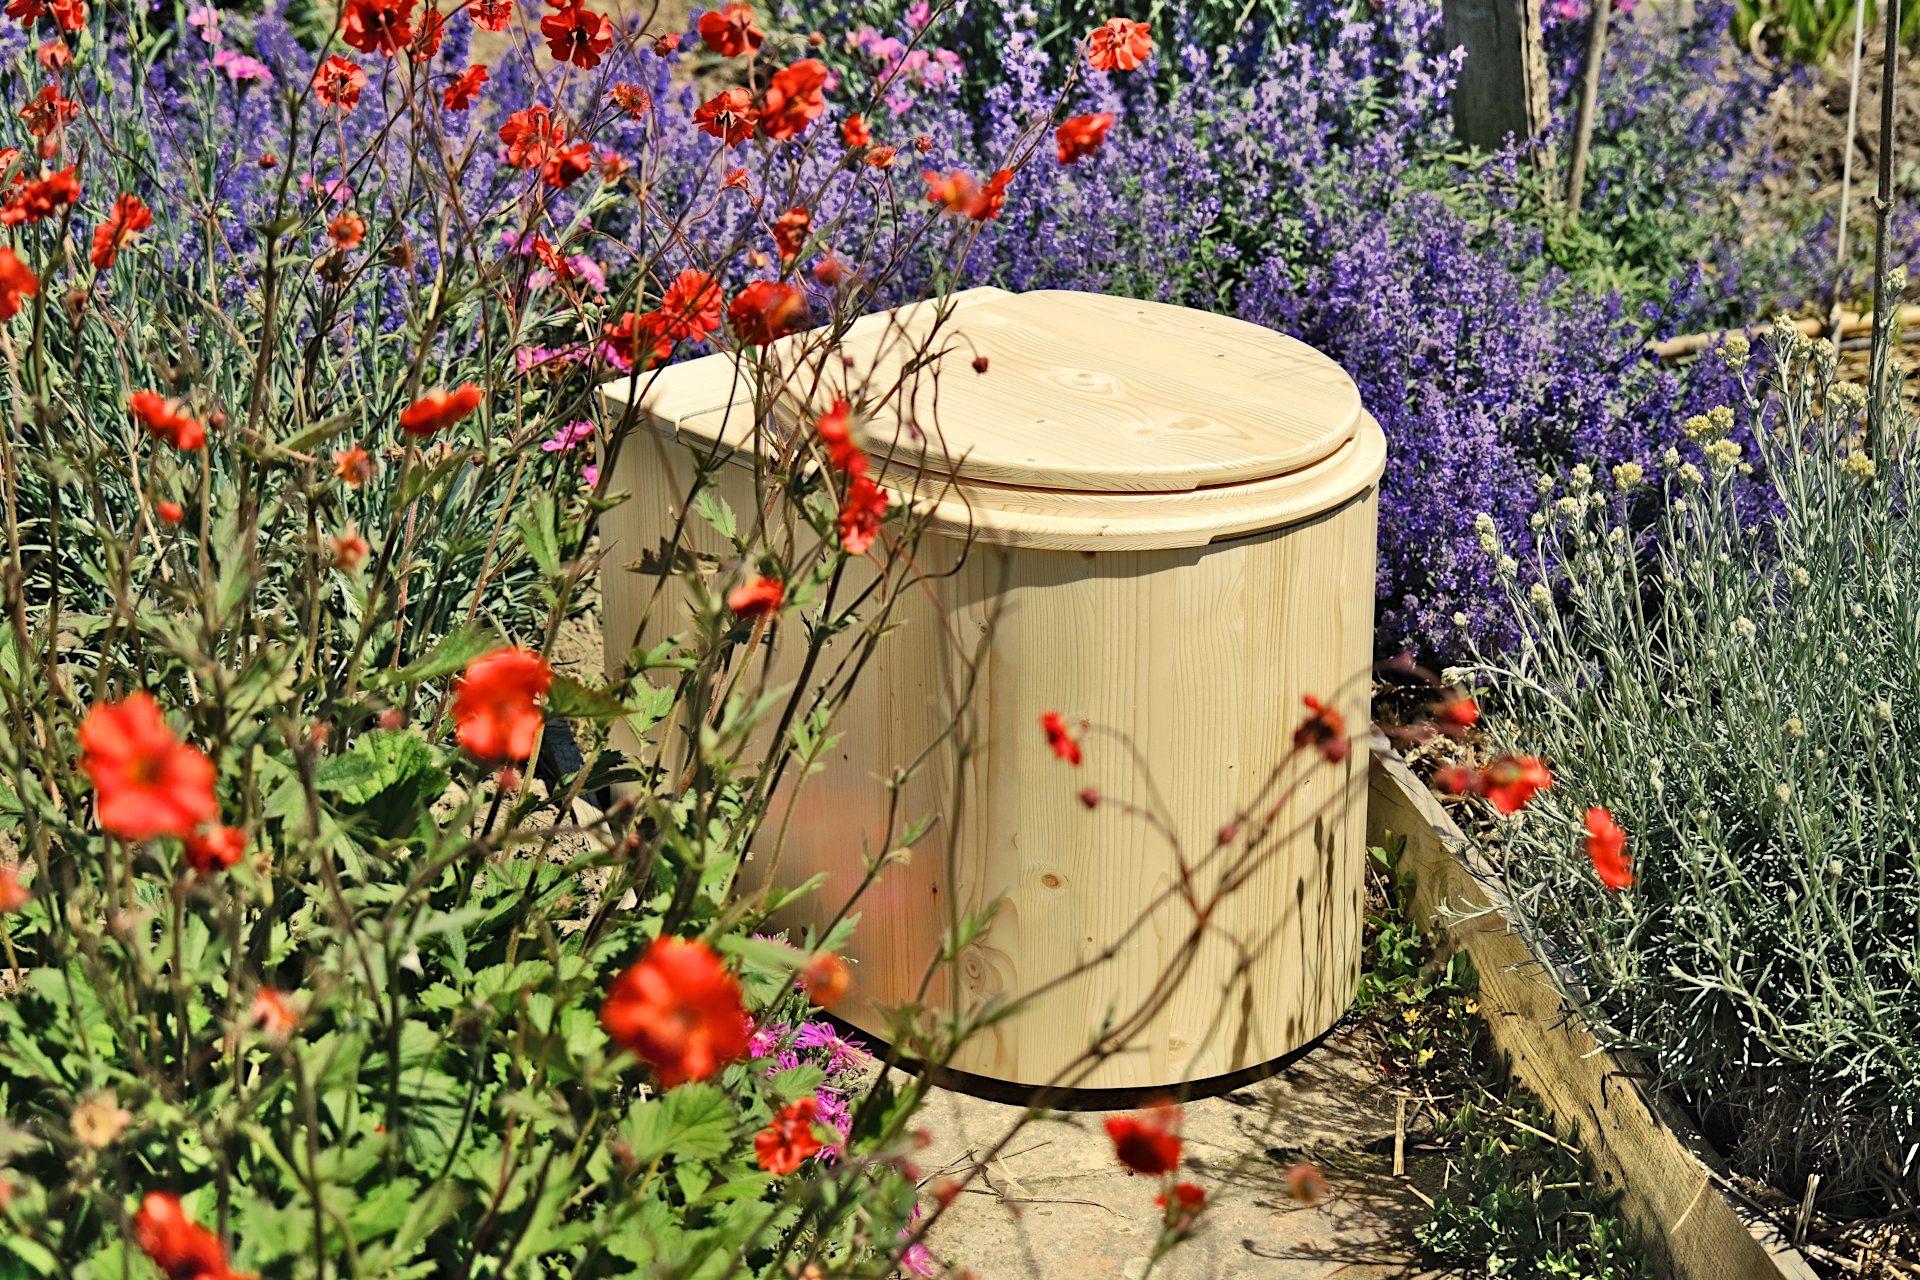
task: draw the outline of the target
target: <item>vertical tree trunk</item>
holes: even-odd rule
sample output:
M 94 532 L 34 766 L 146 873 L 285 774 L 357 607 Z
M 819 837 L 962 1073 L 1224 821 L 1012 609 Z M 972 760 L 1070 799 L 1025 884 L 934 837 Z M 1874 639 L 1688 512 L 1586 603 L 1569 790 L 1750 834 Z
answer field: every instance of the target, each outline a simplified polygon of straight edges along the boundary
M 1452 101 L 1456 137 L 1466 144 L 1491 149 L 1504 145 L 1509 135 L 1522 141 L 1542 140 L 1530 153 L 1536 166 L 1550 167 L 1552 159 L 1551 144 L 1543 138 L 1549 121 L 1549 102 L 1538 0 L 1443 0 L 1443 35 L 1449 47 L 1465 47 L 1466 53 Z

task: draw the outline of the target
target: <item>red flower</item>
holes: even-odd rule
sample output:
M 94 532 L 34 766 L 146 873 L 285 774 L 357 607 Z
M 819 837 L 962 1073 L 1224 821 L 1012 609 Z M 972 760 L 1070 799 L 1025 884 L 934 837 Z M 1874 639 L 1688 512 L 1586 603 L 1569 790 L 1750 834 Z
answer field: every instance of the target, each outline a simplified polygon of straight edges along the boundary
M 896 150 L 888 146 L 878 146 L 871 149 L 865 158 L 865 162 L 868 166 L 878 170 L 886 170 L 891 168 L 896 158 Z
M 570 63 L 583 69 L 590 69 L 598 65 L 613 43 L 612 27 L 605 17 L 584 7 L 578 0 L 573 0 L 546 16 L 540 22 L 540 33 L 547 39 L 551 53 L 556 60 Z
M 163 523 L 174 525 L 181 523 L 185 514 L 184 508 L 180 504 L 167 500 L 158 500 L 155 504 L 155 511 Z
M 1115 17 L 1090 33 L 1087 38 L 1087 55 L 1090 66 L 1105 71 L 1136 69 L 1152 54 L 1152 39 L 1148 24 Z
M 558 281 L 570 281 L 576 277 L 577 272 L 573 265 L 560 253 L 558 249 L 542 236 L 534 236 L 531 247 L 533 254 L 542 267 Z
M 499 137 L 508 147 L 507 164 L 520 168 L 532 168 L 542 166 L 551 151 L 561 145 L 565 138 L 565 129 L 553 117 L 550 107 L 538 105 L 511 113 L 499 130 Z
M 747 90 L 736 88 L 727 90 L 713 97 L 696 109 L 692 117 L 700 131 L 721 139 L 729 146 L 736 146 L 751 136 L 759 117 Z
M 409 44 L 414 34 L 410 22 L 415 0 L 346 0 L 341 19 L 341 38 L 349 46 L 364 53 L 378 52 L 389 57 L 395 56 Z
M 847 552 L 854 555 L 864 555 L 876 539 L 890 500 L 888 494 L 877 486 L 867 475 L 853 476 L 845 493 L 836 524 L 842 545 Z
M 566 282 L 575 279 L 578 273 L 572 263 L 550 242 L 543 237 L 535 235 L 531 245 L 532 253 L 543 269 L 549 273 L 555 281 Z
M 371 457 L 365 449 L 358 445 L 334 454 L 334 475 L 350 487 L 358 488 L 371 478 L 373 467 Z
M 1535 756 L 1505 756 L 1495 761 L 1479 774 L 1475 789 L 1485 796 L 1502 815 L 1509 815 L 1524 807 L 1536 792 L 1551 787 L 1552 775 Z
M 998 219 L 1004 205 L 1006 192 L 1012 177 L 1012 171 L 1003 169 L 996 172 L 984 189 L 970 174 L 956 170 L 943 175 L 931 170 L 922 173 L 923 181 L 927 184 L 929 202 L 943 207 L 948 212 L 964 215 L 976 221 Z
M 1626 834 L 1606 808 L 1595 806 L 1588 809 L 1585 817 L 1587 851 L 1599 878 L 1607 888 L 1617 891 L 1630 887 L 1635 883 L 1630 860 L 1625 852 Z
M 230 1270 L 224 1247 L 216 1235 L 188 1218 L 178 1196 L 155 1192 L 145 1197 L 134 1221 L 134 1235 L 138 1245 L 170 1280 L 243 1280 Z
M 76 202 L 79 194 L 76 165 L 13 187 L 7 197 L 4 207 L 0 207 L 0 225 L 12 226 L 34 223 L 56 214 L 59 210 Z
M 513 7 L 512 0 L 471 0 L 467 12 L 474 24 L 486 30 L 497 32 L 504 30 L 511 18 Z
M 52 38 L 42 43 L 36 51 L 36 59 L 43 69 L 56 73 L 65 70 L 71 65 L 73 57 L 71 46 L 59 38 Z
M 444 36 L 447 18 L 434 8 L 431 0 L 424 14 L 421 26 L 411 43 L 410 56 L 416 61 L 428 60 L 438 53 Z
M 18 112 L 19 116 L 26 124 L 31 136 L 46 137 L 78 116 L 78 104 L 63 95 L 56 85 L 47 85 Z
M 1105 142 L 1107 133 L 1114 121 L 1114 115 L 1105 113 L 1071 117 L 1057 129 L 1055 135 L 1058 146 L 1058 157 L 1061 164 L 1073 165 L 1081 158 L 1096 154 Z
M 639 314 L 629 311 L 622 316 L 618 324 L 603 326 L 603 339 L 606 345 L 619 360 L 629 368 L 637 364 L 644 370 L 655 366 L 671 357 L 674 342 L 666 316 L 656 311 Z
M 6 15 L 14 20 L 24 28 L 29 28 L 48 12 L 45 0 L 9 0 L 5 9 Z
M 256 995 L 251 1011 L 253 1023 L 272 1039 L 283 1041 L 296 1029 L 300 1017 L 284 994 L 272 988 L 262 988 Z
M 489 68 L 484 64 L 475 64 L 467 68 L 443 93 L 443 105 L 447 110 L 464 111 L 471 108 L 483 83 L 489 79 Z
M 349 112 L 357 106 L 361 92 L 368 83 L 367 76 L 359 65 L 335 54 L 326 59 L 316 71 L 312 84 L 315 96 L 325 107 L 336 107 L 344 112 Z
M 975 221 L 998 219 L 1004 207 L 1007 191 L 1013 176 L 1013 170 L 1002 169 L 995 172 L 982 192 L 976 206 L 968 212 Z
M 817 420 L 815 430 L 827 450 L 830 464 L 837 470 L 851 477 L 864 476 L 868 470 L 867 454 L 851 439 L 850 422 L 850 407 L 845 400 L 836 400 L 828 412 Z
M 723 57 L 733 57 L 759 48 L 764 40 L 764 33 L 755 23 L 752 9 L 744 3 L 732 3 L 720 10 L 704 13 L 698 25 L 699 34 L 708 48 Z
M 678 32 L 664 34 L 654 39 L 653 50 L 657 58 L 665 59 L 679 48 L 681 37 Z
M 772 234 L 783 262 L 790 262 L 798 256 L 807 238 L 812 222 L 812 215 L 804 208 L 794 208 L 781 215 L 773 224 Z
M 1140 1173 L 1157 1176 L 1172 1172 L 1178 1166 L 1181 1155 L 1181 1140 L 1177 1132 L 1180 1115 L 1178 1107 L 1171 1103 L 1163 1103 L 1149 1108 L 1137 1117 L 1116 1116 L 1106 1119 L 1106 1129 L 1114 1144 L 1116 1156 L 1120 1163 Z
M 811 269 L 811 274 L 818 283 L 828 288 L 837 288 L 846 277 L 846 266 L 829 251 L 826 256 L 815 263 Z
M 218 825 L 189 836 L 185 842 L 188 865 L 199 875 L 211 875 L 219 871 L 229 869 L 238 863 L 246 847 L 247 839 L 245 831 L 230 826 Z
M 1298 1163 L 1287 1169 L 1284 1179 L 1290 1198 L 1301 1204 L 1315 1204 L 1326 1198 L 1329 1189 L 1324 1176 L 1315 1166 L 1307 1163 Z
M 779 579 L 761 576 L 734 589 L 727 597 L 728 607 L 741 619 L 757 619 L 778 611 L 784 599 L 784 585 Z
M 363 242 L 366 232 L 366 225 L 360 217 L 351 211 L 345 211 L 328 223 L 328 235 L 335 245 L 344 250 L 353 249 Z
M 1063 718 L 1059 712 L 1049 711 L 1041 716 L 1041 724 L 1048 746 L 1058 758 L 1076 766 L 1083 764 L 1082 744 L 1070 734 Z
M 957 170 L 944 175 L 932 170 L 923 171 L 922 177 L 927 186 L 929 203 L 942 206 L 949 212 L 965 214 L 978 199 L 978 185 L 970 174 Z
M 569 147 L 561 147 L 552 152 L 543 168 L 543 180 L 546 185 L 557 188 L 565 188 L 594 168 L 595 156 L 590 144 L 582 142 Z
M 1470 696 L 1459 694 L 1448 698 L 1437 705 L 1433 712 L 1434 721 L 1442 730 L 1450 735 L 1455 735 L 1477 723 L 1480 713 L 1475 700 Z
M 719 286 L 708 273 L 694 269 L 681 271 L 663 295 L 660 311 L 671 339 L 699 341 L 719 329 L 722 322 L 723 300 Z
M 137 197 L 130 194 L 121 194 L 116 200 L 107 220 L 95 230 L 89 259 L 98 270 L 107 270 L 113 266 L 119 251 L 125 247 L 137 233 L 149 227 L 153 220 L 151 210 Z
M 452 708 L 458 742 L 475 757 L 484 760 L 528 760 L 545 718 L 538 704 L 551 687 L 553 675 L 544 656 L 522 648 L 502 648 L 474 660 L 455 686 Z
M 358 570 L 370 553 L 371 549 L 367 541 L 355 531 L 349 532 L 329 539 L 335 563 L 346 572 L 351 573 Z
M 846 145 L 853 148 L 864 148 L 872 145 L 872 136 L 870 128 L 862 115 L 856 114 L 849 117 L 841 124 L 841 135 Z
M 0 247 L 0 320 L 10 319 L 22 310 L 22 297 L 38 294 L 40 280 L 10 248 Z
M 1182 1182 L 1172 1186 L 1170 1199 L 1169 1194 L 1163 1193 L 1156 1197 L 1155 1204 L 1165 1210 L 1171 1208 L 1171 1221 L 1176 1230 L 1186 1230 L 1205 1206 L 1207 1194 L 1204 1188 L 1190 1182 Z
M 822 953 L 813 957 L 802 972 L 801 984 L 813 1004 L 823 1008 L 829 1008 L 845 997 L 851 986 L 851 973 L 844 959 L 835 953 Z
M 764 95 L 760 113 L 760 127 L 768 137 L 782 141 L 795 137 L 827 109 L 823 91 L 829 72 L 824 62 L 810 58 L 797 62 L 774 75 Z
M 808 300 L 797 286 L 783 282 L 757 281 L 743 288 L 727 308 L 727 317 L 734 336 L 743 344 L 764 345 L 806 327 L 809 317 Z
M 618 82 L 612 86 L 609 95 L 617 106 L 631 118 L 639 119 L 652 110 L 653 100 L 650 93 L 640 86 L 627 82 Z
M 32 896 L 28 887 L 19 877 L 17 865 L 0 865 L 0 913 L 9 914 L 17 912 L 23 908 Z
M 726 1064 L 744 1057 L 749 1047 L 748 1021 L 737 980 L 726 971 L 716 953 L 703 942 L 669 938 L 656 938 L 639 961 L 622 973 L 611 986 L 601 1013 L 602 1025 L 613 1042 L 647 1062 L 664 1088 L 712 1076 Z
M 453 391 L 433 390 L 416 400 L 401 413 L 399 424 L 405 433 L 417 436 L 429 436 L 457 423 L 473 412 L 482 400 L 483 392 L 476 384 L 466 383 Z
M 1296 729 L 1293 740 L 1295 750 L 1316 749 L 1328 763 L 1339 763 L 1348 758 L 1351 745 L 1347 738 L 1344 719 L 1338 710 L 1322 702 L 1314 695 L 1307 695 L 1303 701 L 1311 715 Z
M 213 763 L 199 750 L 178 740 L 151 695 L 139 691 L 120 701 L 94 705 L 80 727 L 81 765 L 96 789 L 100 824 L 111 833 L 136 842 L 165 834 L 184 838 L 218 817 Z
M 814 1123 L 817 1112 L 817 1100 L 810 1096 L 791 1103 L 775 1116 L 770 1125 L 756 1136 L 754 1144 L 759 1164 L 763 1169 L 781 1176 L 793 1173 L 803 1161 L 819 1152 L 823 1146 L 814 1133 Z
M 60 27 L 67 32 L 77 32 L 86 26 L 88 10 L 84 0 L 50 0 L 49 7 Z
M 140 390 L 129 397 L 129 411 L 156 436 L 183 452 L 203 449 L 205 442 L 205 428 L 197 419 L 180 412 L 178 401 L 169 400 L 150 390 Z

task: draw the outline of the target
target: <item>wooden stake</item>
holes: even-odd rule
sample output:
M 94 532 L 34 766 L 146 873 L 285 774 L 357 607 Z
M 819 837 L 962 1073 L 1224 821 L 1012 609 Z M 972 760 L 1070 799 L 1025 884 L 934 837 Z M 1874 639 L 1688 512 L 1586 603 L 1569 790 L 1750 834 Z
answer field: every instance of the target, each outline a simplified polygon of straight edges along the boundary
M 1821 1175 L 1813 1172 L 1808 1177 L 1802 1200 L 1795 1218 L 1794 1231 L 1794 1242 L 1797 1246 L 1805 1243 L 1806 1234 L 1809 1226 Z
M 1590 145 L 1597 105 L 1597 94 L 1604 59 L 1612 0 L 1592 0 L 1590 25 L 1581 90 L 1565 192 L 1566 217 L 1570 226 L 1578 221 Z
M 1462 142 L 1491 150 L 1501 148 L 1510 136 L 1522 141 L 1539 140 L 1527 155 L 1538 168 L 1552 168 L 1552 147 L 1544 136 L 1551 116 L 1538 0 L 1443 0 L 1443 39 L 1448 47 L 1465 47 L 1465 58 L 1451 99 L 1455 133 Z
M 1408 1100 L 1404 1095 L 1398 1098 L 1392 1174 L 1398 1176 L 1404 1175 L 1404 1153 Z
M 1878 317 L 1887 315 L 1887 288 L 1889 227 L 1893 202 L 1893 156 L 1895 141 L 1895 103 L 1902 8 L 1900 0 L 1889 0 L 1883 28 L 1883 69 L 1877 193 L 1875 197 L 1876 220 L 1874 298 L 1873 314 Z M 1880 425 L 1886 417 L 1884 401 L 1889 389 L 1887 343 L 1880 337 L 1880 325 L 1875 328 L 1870 376 L 1870 405 L 1866 420 L 1867 435 L 1866 452 L 1871 459 L 1881 457 Z

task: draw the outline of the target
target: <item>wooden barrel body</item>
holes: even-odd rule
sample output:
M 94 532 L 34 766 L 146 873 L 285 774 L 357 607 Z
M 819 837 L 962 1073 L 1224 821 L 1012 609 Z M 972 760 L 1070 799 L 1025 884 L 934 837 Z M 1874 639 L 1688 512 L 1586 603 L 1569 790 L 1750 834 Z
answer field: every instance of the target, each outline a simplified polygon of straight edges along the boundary
M 836 721 L 839 738 L 825 769 L 782 794 L 773 824 L 786 832 L 773 879 L 790 886 L 824 874 L 826 888 L 791 907 L 785 923 L 804 929 L 830 918 L 862 875 L 862 851 L 885 846 L 888 821 L 935 820 L 909 862 L 889 867 L 863 895 L 852 946 L 856 995 L 836 1011 L 878 1036 L 884 1027 L 873 1007 L 916 999 L 953 915 L 995 906 L 992 928 L 965 951 L 953 982 L 938 971 L 924 999 L 967 1006 L 1043 992 L 964 1046 L 952 1067 L 999 1081 L 1142 1089 L 1240 1072 L 1285 1055 L 1326 1030 L 1349 1005 L 1358 978 L 1367 776 L 1364 747 L 1340 764 L 1294 748 L 1308 694 L 1331 703 L 1364 735 L 1371 663 L 1377 480 L 1385 454 L 1377 424 L 1337 398 L 1304 414 L 1331 420 L 1306 465 L 1186 488 L 1045 488 L 962 472 L 961 494 L 943 493 L 917 555 L 926 588 L 901 594 L 890 633 Z M 680 445 L 624 447 L 614 488 L 633 496 L 608 516 L 605 605 L 610 663 L 623 662 L 636 631 L 655 639 L 676 629 L 671 611 L 641 627 L 645 591 L 625 566 L 673 532 L 695 472 L 688 446 L 700 447 L 712 366 L 662 393 L 647 422 Z M 964 333 L 1000 367 L 1017 365 L 1032 322 L 1021 299 L 1051 307 L 1062 295 L 1007 295 L 986 289 L 960 297 L 987 314 Z M 1298 363 L 1308 379 L 1325 379 L 1331 363 L 1253 326 L 1209 332 L 1207 316 L 1191 344 L 1253 343 L 1235 359 Z M 1133 373 L 1122 348 L 1118 373 L 1081 351 L 1068 369 L 1043 356 L 1046 379 L 1123 392 Z M 1193 312 L 1070 294 L 1073 324 L 1106 305 L 1180 332 Z M 1059 711 L 1084 747 L 1079 767 L 1056 758 L 1039 726 L 1046 711 Z M 738 510 L 752 507 L 753 473 L 744 465 L 721 468 L 716 490 Z M 1157 395 L 1176 399 L 1192 368 L 1161 371 Z M 945 439 L 974 438 L 950 410 L 940 424 Z M 896 797 L 893 770 L 923 760 Z M 722 553 L 710 531 L 692 529 L 695 546 Z M 1097 1062 L 1083 1055 L 1115 1028 Z M 744 883 L 769 871 L 759 854 Z M 1266 394 L 1289 396 L 1283 377 Z

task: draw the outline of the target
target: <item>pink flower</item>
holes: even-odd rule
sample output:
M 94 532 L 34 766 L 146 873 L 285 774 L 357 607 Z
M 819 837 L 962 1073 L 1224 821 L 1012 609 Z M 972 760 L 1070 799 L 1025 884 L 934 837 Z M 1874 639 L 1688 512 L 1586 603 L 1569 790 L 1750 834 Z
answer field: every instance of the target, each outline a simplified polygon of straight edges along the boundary
M 219 44 L 224 37 L 219 27 L 220 13 L 210 5 L 203 4 L 186 15 L 189 25 L 199 29 L 200 40 L 208 44 Z
M 272 73 L 266 65 L 255 58 L 222 48 L 213 55 L 213 65 L 223 71 L 231 81 L 238 83 L 252 81 L 270 85 L 273 80 Z
M 556 430 L 554 436 L 541 444 L 541 449 L 546 452 L 555 452 L 571 450 L 584 441 L 591 440 L 595 433 L 595 425 L 588 421 L 574 421 Z
M 597 464 L 587 464 L 583 469 L 582 475 L 584 485 L 590 489 L 599 487 L 600 469 Z

